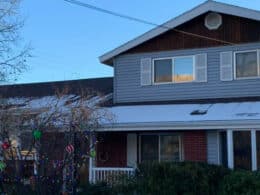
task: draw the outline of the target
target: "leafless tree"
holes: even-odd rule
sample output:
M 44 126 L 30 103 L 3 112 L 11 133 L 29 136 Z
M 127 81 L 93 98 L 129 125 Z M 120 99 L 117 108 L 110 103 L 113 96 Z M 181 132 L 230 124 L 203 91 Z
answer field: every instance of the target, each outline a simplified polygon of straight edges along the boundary
M 27 58 L 30 57 L 30 46 L 22 46 L 22 40 L 20 35 L 20 31 L 24 24 L 24 21 L 20 18 L 22 18 L 19 12 L 20 0 L 0 0 L 0 81 L 6 81 L 7 79 L 11 80 L 15 80 L 17 75 L 19 74 L 27 68 Z
M 11 103 L 3 102 L 0 114 L 0 140 L 2 143 L 7 142 L 11 147 L 3 151 L 4 161 L 15 160 L 18 171 L 14 174 L 22 177 L 21 169 L 24 164 L 23 160 L 33 160 L 33 170 L 36 180 L 37 190 L 42 194 L 41 190 L 46 190 L 46 188 L 42 188 L 41 178 L 59 178 L 59 184 L 63 184 L 63 192 L 73 192 L 75 181 L 78 175 L 78 169 L 88 165 L 88 160 L 97 143 L 95 138 L 96 130 L 100 125 L 100 121 L 104 120 L 112 122 L 113 116 L 104 109 L 97 105 L 107 98 L 98 94 L 84 90 L 78 95 L 69 95 L 66 89 L 61 91 L 57 91 L 56 95 L 36 99 L 18 100 L 14 100 Z M 27 139 L 26 142 L 30 142 L 25 152 L 23 147 L 16 142 L 23 142 L 22 135 L 26 133 L 32 139 Z M 42 138 L 36 140 L 32 133 L 36 130 L 42 132 Z M 66 147 L 71 144 L 75 149 L 71 152 L 67 152 Z M 59 165 L 52 166 L 55 161 Z M 60 185 L 54 184 L 51 187 Z M 90 139 L 92 144 L 90 146 Z

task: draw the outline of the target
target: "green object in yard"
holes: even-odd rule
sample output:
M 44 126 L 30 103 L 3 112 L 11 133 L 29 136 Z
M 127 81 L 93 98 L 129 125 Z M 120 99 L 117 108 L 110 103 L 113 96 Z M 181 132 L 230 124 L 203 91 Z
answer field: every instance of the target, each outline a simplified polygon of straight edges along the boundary
M 0 171 L 2 171 L 6 168 L 6 164 L 2 161 L 0 161 Z
M 90 156 L 91 158 L 95 158 L 96 156 L 96 151 L 95 150 L 91 150 L 90 152 Z
M 43 133 L 39 130 L 34 130 L 33 133 L 34 138 L 38 140 L 39 139 L 41 138 L 42 134 Z

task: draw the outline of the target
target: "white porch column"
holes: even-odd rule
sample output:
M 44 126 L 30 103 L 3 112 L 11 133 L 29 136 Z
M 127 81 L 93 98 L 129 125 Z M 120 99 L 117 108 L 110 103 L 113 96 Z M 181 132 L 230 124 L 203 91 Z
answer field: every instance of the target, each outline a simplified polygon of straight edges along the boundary
M 252 156 L 252 169 L 253 171 L 257 170 L 257 154 L 256 149 L 257 151 L 256 146 L 256 130 L 251 130 L 251 150 L 252 154 L 251 152 Z
M 93 161 L 92 157 L 89 157 L 89 183 L 92 183 L 93 182 L 92 179 L 93 178 L 92 175 Z
M 228 161 L 228 168 L 233 169 L 234 167 L 234 159 L 233 144 L 233 130 L 227 130 L 227 151 L 228 159 L 227 157 Z
M 89 156 L 89 183 L 93 183 L 94 182 L 93 177 L 93 168 L 94 164 L 93 159 L 90 154 Z M 90 140 L 89 147 L 89 154 L 93 148 L 92 149 L 93 145 L 92 137 L 88 140 Z
M 133 133 L 129 133 L 128 135 L 127 133 L 127 166 L 130 167 L 136 168 L 137 164 L 137 134 Z

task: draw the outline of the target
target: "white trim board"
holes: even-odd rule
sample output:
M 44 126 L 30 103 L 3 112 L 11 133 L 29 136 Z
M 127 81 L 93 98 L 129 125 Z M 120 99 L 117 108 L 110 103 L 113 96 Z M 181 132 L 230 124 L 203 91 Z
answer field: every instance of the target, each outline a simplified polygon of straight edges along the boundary
M 236 16 L 255 20 L 260 21 L 260 11 L 245 8 L 227 4 L 213 1 L 206 1 L 198 6 L 174 18 L 163 24 L 162 25 L 162 26 L 166 26 L 170 28 L 174 28 L 198 16 L 208 12 L 210 11 L 215 12 L 232 15 Z M 169 30 L 169 29 L 164 28 L 160 27 L 156 27 L 151 30 L 120 46 L 106 53 L 99 57 L 100 62 L 108 65 L 112 65 L 111 62 L 114 57 L 132 48 L 145 42 L 146 41 L 151 39 Z
M 98 132 L 104 132 L 108 131 L 115 132 L 126 132 L 135 131 L 133 132 L 142 131 L 167 131 L 176 130 L 180 131 L 191 130 L 205 130 L 209 131 L 213 130 L 234 129 L 238 130 L 259 129 L 260 129 L 260 121 L 258 120 L 227 120 L 225 121 L 203 121 L 191 122 L 193 121 L 187 122 L 157 122 L 146 123 L 118 124 L 104 125 L 97 129 Z

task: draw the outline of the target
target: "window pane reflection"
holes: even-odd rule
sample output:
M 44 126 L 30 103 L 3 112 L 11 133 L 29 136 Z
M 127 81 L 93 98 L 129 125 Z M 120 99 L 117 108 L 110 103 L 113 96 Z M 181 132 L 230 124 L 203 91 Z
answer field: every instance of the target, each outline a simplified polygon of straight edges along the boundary
M 142 162 L 147 161 L 158 161 L 159 157 L 158 150 L 158 146 L 159 142 L 158 137 L 157 135 L 145 135 L 141 137 L 141 158 Z
M 162 60 L 155 60 L 154 63 L 154 82 L 157 83 L 168 82 L 172 82 L 172 60 L 170 59 L 164 59 Z
M 239 53 L 236 54 L 236 76 L 237 78 L 250 77 L 254 77 L 258 76 L 257 58 L 257 52 L 255 51 L 251 52 Z
M 180 151 L 179 140 L 179 136 L 160 136 L 160 146 L 161 144 L 160 150 L 161 148 L 160 155 L 161 161 L 180 161 Z
M 194 62 L 193 57 L 183 57 L 179 58 L 175 58 L 174 61 L 174 81 L 177 82 L 185 82 L 192 81 L 194 80 L 193 73 L 193 64 Z

